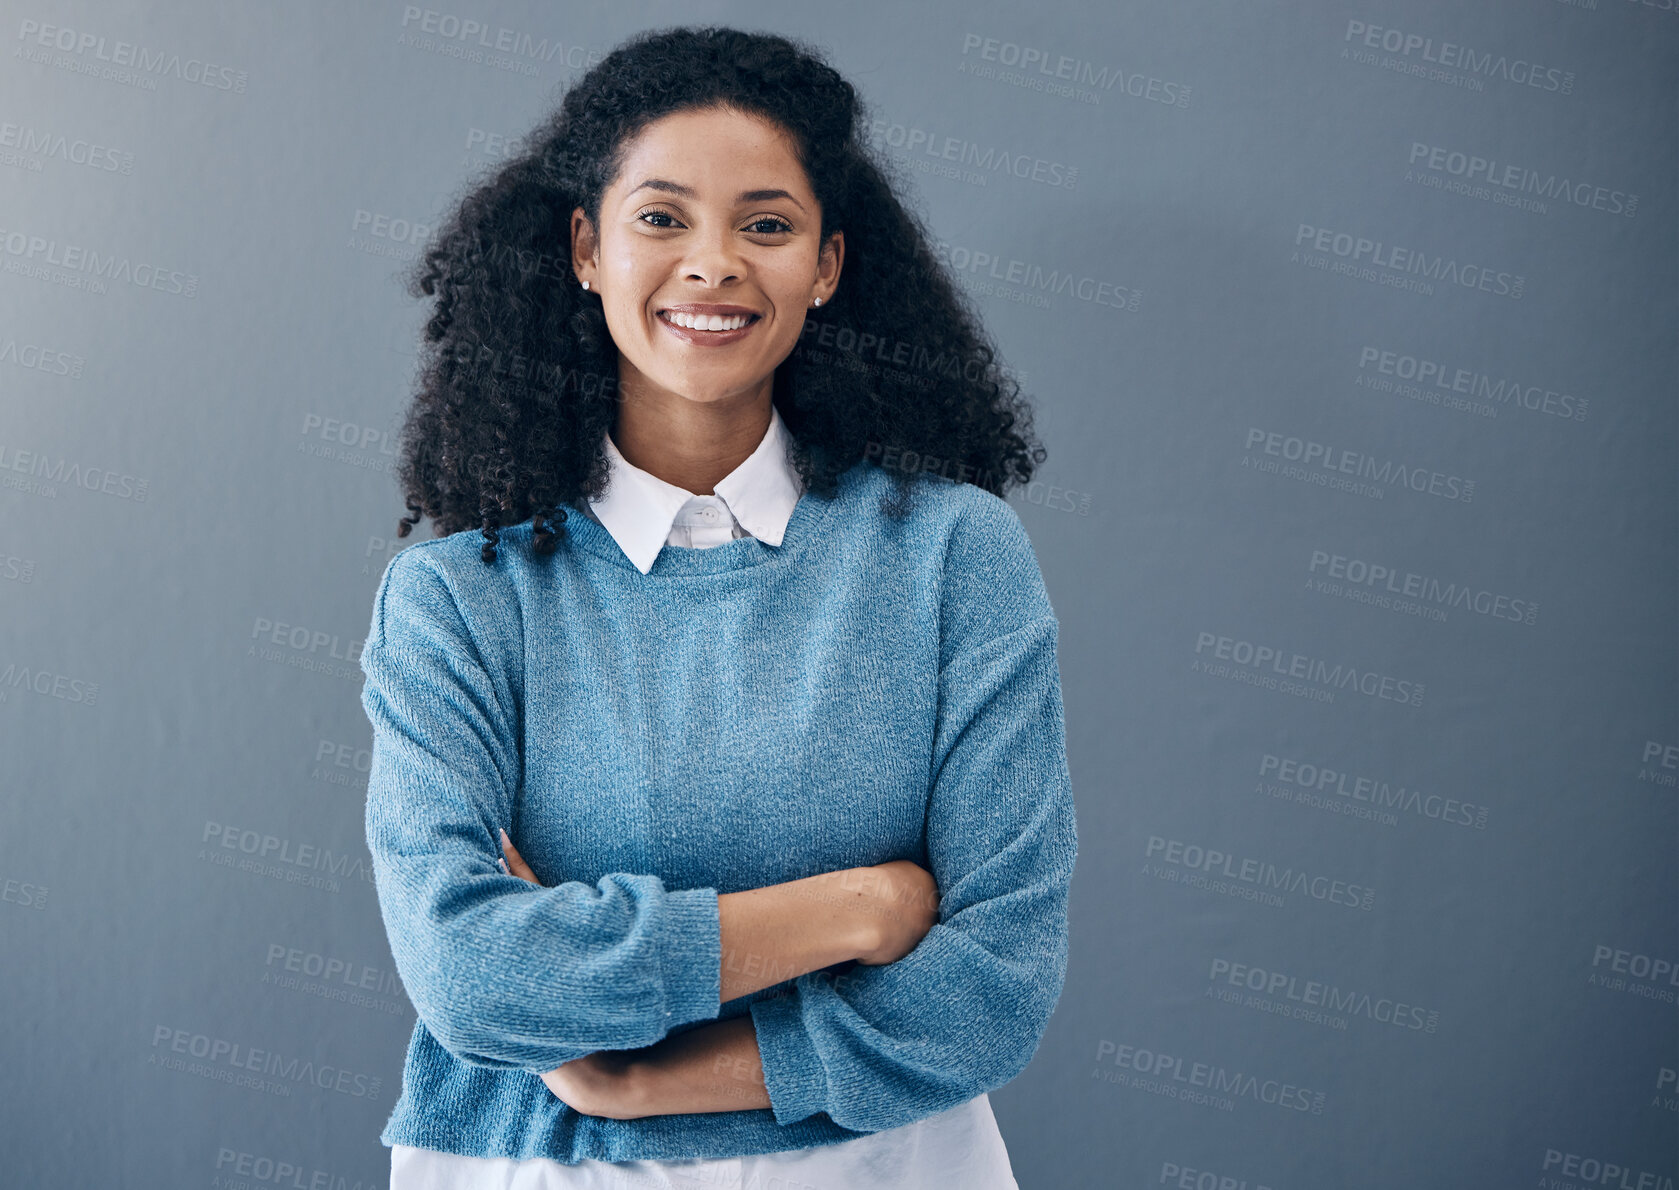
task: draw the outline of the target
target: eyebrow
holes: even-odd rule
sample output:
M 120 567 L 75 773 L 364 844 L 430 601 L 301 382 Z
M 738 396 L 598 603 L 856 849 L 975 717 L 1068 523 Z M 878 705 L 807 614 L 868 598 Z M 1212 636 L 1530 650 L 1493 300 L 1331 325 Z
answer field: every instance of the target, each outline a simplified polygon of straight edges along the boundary
M 648 178 L 626 194 L 626 198 L 643 189 L 651 189 L 668 192 L 684 197 L 693 198 L 697 196 L 697 192 L 692 188 L 676 182 L 657 178 Z M 803 210 L 803 205 L 791 194 L 785 190 L 772 188 L 742 191 L 737 197 L 737 203 L 765 201 L 777 198 L 785 198 L 793 202 Z

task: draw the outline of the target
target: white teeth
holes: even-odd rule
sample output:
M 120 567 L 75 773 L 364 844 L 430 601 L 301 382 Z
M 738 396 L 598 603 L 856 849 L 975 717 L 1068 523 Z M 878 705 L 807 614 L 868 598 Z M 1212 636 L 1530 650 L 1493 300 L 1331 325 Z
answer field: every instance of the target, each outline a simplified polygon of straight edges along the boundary
M 660 316 L 674 323 L 691 329 L 713 331 L 730 330 L 745 326 L 750 320 L 750 316 L 736 315 L 726 317 L 718 315 L 693 315 L 672 311 L 663 311 Z

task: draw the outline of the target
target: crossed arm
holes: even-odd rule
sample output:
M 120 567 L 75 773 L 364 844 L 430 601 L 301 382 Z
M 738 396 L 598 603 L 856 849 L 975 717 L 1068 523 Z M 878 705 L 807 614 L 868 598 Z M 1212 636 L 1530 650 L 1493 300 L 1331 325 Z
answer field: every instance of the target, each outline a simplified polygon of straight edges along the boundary
M 771 1107 L 752 1020 L 748 1014 L 674 1034 L 632 1057 L 608 1052 L 586 1055 L 541 1076 L 555 1096 L 580 1113 L 622 1120 L 665 1114 L 767 1109 Z
M 1010 1080 L 1029 1062 L 1061 990 L 1066 960 L 1066 907 L 1076 841 L 1056 657 L 1057 630 L 1028 541 L 1006 504 L 979 505 L 958 555 L 984 559 L 947 568 L 941 604 L 941 644 L 925 825 L 927 872 L 936 883 L 937 919 L 897 957 L 862 960 L 848 928 L 830 920 L 846 944 L 815 923 L 830 897 L 794 898 L 789 913 L 774 886 L 735 893 L 669 888 L 656 876 L 622 872 L 541 888 L 496 868 L 495 825 L 512 821 L 521 767 L 515 664 L 488 662 L 456 603 L 454 585 L 471 579 L 434 569 L 426 551 L 404 550 L 387 568 L 363 656 L 363 704 L 375 729 L 366 823 L 382 917 L 402 981 L 432 1037 L 461 1062 L 546 1074 L 579 1096 L 606 1088 L 601 1114 L 651 1115 L 766 1107 L 783 1126 L 820 1114 L 854 1132 L 882 1131 L 942 1111 Z M 796 974 L 785 995 L 753 1001 L 739 1019 L 715 1021 L 719 1004 Z M 767 940 L 738 932 L 737 904 L 778 923 Z M 850 957 L 859 963 L 836 978 L 831 968 Z M 483 649 L 507 647 L 485 631 Z
M 907 872 L 895 870 L 852 869 L 718 897 L 723 962 L 719 993 L 723 1002 L 797 975 L 849 960 L 883 960 L 912 948 L 936 920 L 938 895 L 925 871 Z M 541 1075 L 548 1088 L 570 1107 L 584 1114 L 620 1119 L 666 1114 L 714 1112 L 772 1108 L 751 1015 L 743 1015 L 680 1032 L 636 1052 L 604 1051 L 585 1055 Z M 541 888 L 540 882 L 502 830 L 503 864 L 511 874 Z

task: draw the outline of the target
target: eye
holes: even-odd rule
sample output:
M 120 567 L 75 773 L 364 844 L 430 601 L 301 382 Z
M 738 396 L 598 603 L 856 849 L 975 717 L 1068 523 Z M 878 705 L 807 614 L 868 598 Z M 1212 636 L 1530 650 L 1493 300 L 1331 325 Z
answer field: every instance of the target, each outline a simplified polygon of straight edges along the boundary
M 760 229 L 754 234 L 783 234 L 793 231 L 792 225 L 777 216 L 762 216 L 750 223 L 749 228 Z M 765 224 L 769 225 L 767 229 L 759 227 Z
M 644 220 L 652 218 L 662 218 L 672 220 L 669 224 L 652 223 L 648 225 L 662 228 L 676 225 L 674 219 L 668 212 L 657 209 L 650 209 L 639 213 L 636 217 L 637 220 Z

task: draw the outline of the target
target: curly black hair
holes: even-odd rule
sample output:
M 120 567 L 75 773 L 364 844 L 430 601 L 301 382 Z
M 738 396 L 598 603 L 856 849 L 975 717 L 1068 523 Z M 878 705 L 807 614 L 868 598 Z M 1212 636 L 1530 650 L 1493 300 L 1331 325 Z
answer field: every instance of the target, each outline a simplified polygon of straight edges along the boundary
M 810 46 L 780 36 L 713 25 L 647 30 L 624 42 L 569 87 L 559 105 L 508 158 L 458 200 L 402 280 L 411 297 L 437 299 L 423 332 L 414 399 L 401 432 L 397 473 L 409 512 L 398 524 L 400 538 L 424 515 L 438 537 L 481 525 L 485 564 L 495 562 L 498 529 L 533 518 L 535 551 L 553 553 L 567 512 L 604 493 L 610 471 L 603 438 L 617 420 L 618 356 L 598 297 L 578 285 L 571 268 L 570 221 L 579 206 L 598 227 L 600 200 L 615 178 L 629 141 L 650 122 L 682 110 L 719 107 L 766 117 L 788 131 L 821 209 L 821 242 L 837 229 L 845 233 L 844 271 L 832 300 L 807 314 L 799 341 L 774 373 L 771 397 L 792 439 L 788 457 L 808 489 L 830 497 L 840 475 L 862 458 L 895 469 L 895 490 L 882 511 L 901 517 L 914 481 L 934 469 L 1002 496 L 1011 484 L 1027 484 L 1046 454 L 1031 436 L 1031 412 L 968 299 L 930 247 L 924 228 L 893 191 L 891 162 L 870 152 L 864 106 L 854 88 Z

